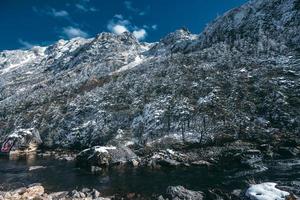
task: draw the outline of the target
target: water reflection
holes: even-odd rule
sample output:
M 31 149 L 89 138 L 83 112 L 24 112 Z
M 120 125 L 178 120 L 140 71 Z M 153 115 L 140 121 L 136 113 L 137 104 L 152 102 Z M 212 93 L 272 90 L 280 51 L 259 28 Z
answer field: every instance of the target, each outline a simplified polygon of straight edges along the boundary
M 30 153 L 25 154 L 19 153 L 10 153 L 8 157 L 10 161 L 11 160 L 12 161 L 25 160 L 27 165 L 34 165 L 35 162 L 37 158 L 37 154 L 36 152 L 32 152 Z
M 28 165 L 33 165 L 35 162 L 37 155 L 36 153 L 31 153 L 26 155 L 26 160 Z

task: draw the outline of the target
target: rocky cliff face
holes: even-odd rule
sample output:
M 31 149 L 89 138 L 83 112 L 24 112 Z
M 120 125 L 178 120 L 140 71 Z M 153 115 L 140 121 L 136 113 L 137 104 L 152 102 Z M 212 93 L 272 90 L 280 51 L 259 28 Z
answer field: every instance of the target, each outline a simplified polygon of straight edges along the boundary
M 255 0 L 229 12 L 217 19 L 199 35 L 194 35 L 185 30 L 179 30 L 170 34 L 157 43 L 152 44 L 140 43 L 128 32 L 118 36 L 108 33 L 102 33 L 91 39 L 76 38 L 69 41 L 60 40 L 56 44 L 46 47 L 35 47 L 29 50 L 4 51 L 0 53 L 0 135 L 2 139 L 7 135 L 19 129 L 36 129 L 40 134 L 44 145 L 48 147 L 79 148 L 110 143 L 143 146 L 147 144 L 187 142 L 200 144 L 216 142 L 221 138 L 238 139 L 268 139 L 276 135 L 299 136 L 300 128 L 300 84 L 299 80 L 300 58 L 299 53 L 300 35 L 300 0 Z

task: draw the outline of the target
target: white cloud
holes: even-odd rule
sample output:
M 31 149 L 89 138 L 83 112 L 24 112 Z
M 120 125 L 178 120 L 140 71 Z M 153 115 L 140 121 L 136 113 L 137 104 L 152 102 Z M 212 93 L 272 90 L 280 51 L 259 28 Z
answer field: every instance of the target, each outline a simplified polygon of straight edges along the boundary
M 145 29 L 141 29 L 133 31 L 133 35 L 139 40 L 141 40 L 145 39 L 145 38 L 147 35 L 147 33 Z
M 119 35 L 120 34 L 124 33 L 125 32 L 129 30 L 125 27 L 125 26 L 117 24 L 118 25 L 113 26 L 112 28 L 112 32 Z
M 157 27 L 159 27 L 155 24 L 150 27 L 154 30 L 157 30 Z
M 97 12 L 99 10 L 97 8 L 93 7 L 91 7 L 90 10 L 92 12 Z
M 23 39 L 18 39 L 18 42 L 24 47 L 22 48 L 29 49 L 31 49 L 34 45 L 35 47 L 35 45 L 27 41 L 21 40 Z
M 62 32 L 63 32 L 64 35 L 71 39 L 72 38 L 77 37 L 81 37 L 85 38 L 88 37 L 88 33 L 80 29 L 75 27 L 70 26 L 68 27 L 64 27 Z
M 119 14 L 116 14 L 114 17 L 118 19 L 122 19 L 121 20 L 123 19 L 123 15 Z
M 129 20 L 125 19 L 124 18 L 121 14 L 117 14 L 112 18 L 114 19 L 110 20 L 108 26 L 115 25 L 115 24 L 119 24 L 125 26 L 129 26 L 131 24 Z
M 108 25 L 107 26 L 108 30 L 116 34 L 122 34 L 124 32 L 128 31 L 129 28 L 127 27 L 131 25 L 130 21 L 124 19 L 122 15 L 118 14 L 116 15 L 115 15 L 113 19 L 109 21 Z
M 52 8 L 50 12 L 48 13 L 51 15 L 55 17 L 68 17 L 69 15 L 69 13 L 67 11 L 63 10 L 58 11 Z
M 35 13 L 39 13 L 39 11 L 37 7 L 33 6 L 32 9 Z
M 124 1 L 125 6 L 128 10 L 133 11 L 135 11 L 136 13 L 137 9 L 132 6 L 132 2 L 130 1 Z
M 147 33 L 145 29 L 144 28 L 140 28 L 132 24 L 129 20 L 125 19 L 124 18 L 122 15 L 118 14 L 116 15 L 115 15 L 113 19 L 109 21 L 108 25 L 107 26 L 108 30 L 114 33 L 119 35 L 127 31 L 128 32 L 132 32 L 133 35 L 139 40 L 143 40 L 147 35 Z
M 35 13 L 43 15 L 48 15 L 53 17 L 62 18 L 67 18 L 69 17 L 69 13 L 65 10 L 57 10 L 53 8 L 43 9 L 35 7 L 32 7 L 32 9 Z
M 140 14 L 138 15 L 142 16 L 146 15 L 146 12 L 144 11 L 142 11 L 138 13 Z
M 75 4 L 76 8 L 84 12 L 90 12 L 88 11 L 93 12 L 99 11 L 97 9 L 93 7 L 89 7 L 81 4 Z
M 134 7 L 132 1 L 127 1 L 129 0 L 125 1 L 124 0 L 124 4 L 126 8 L 126 9 L 135 13 L 140 16 L 143 16 L 147 14 L 150 9 L 149 5 L 146 9 L 147 10 L 144 10 Z
M 83 5 L 81 4 L 75 4 L 75 5 L 78 9 L 83 11 L 86 12 L 89 10 Z

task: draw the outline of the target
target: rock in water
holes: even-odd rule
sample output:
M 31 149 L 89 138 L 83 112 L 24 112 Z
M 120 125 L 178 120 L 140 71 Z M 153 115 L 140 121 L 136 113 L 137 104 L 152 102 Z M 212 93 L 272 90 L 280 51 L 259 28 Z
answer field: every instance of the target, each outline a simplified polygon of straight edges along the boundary
M 203 193 L 200 191 L 194 191 L 188 190 L 182 186 L 171 186 L 167 188 L 167 193 L 166 191 L 168 198 L 169 198 L 173 200 L 202 200 L 203 198 Z
M 269 182 L 260 184 L 254 185 L 252 185 L 246 192 L 246 196 L 252 200 L 284 200 L 290 195 L 288 192 L 280 190 L 275 187 L 278 184 L 274 183 Z
M 136 163 L 139 159 L 137 155 L 131 150 L 127 147 L 123 146 L 94 146 L 94 147 L 84 150 L 77 155 L 76 159 L 76 163 L 80 166 L 90 167 L 95 166 L 102 167 L 106 167 L 118 165 L 124 165 L 131 164 L 135 165 L 138 163 Z

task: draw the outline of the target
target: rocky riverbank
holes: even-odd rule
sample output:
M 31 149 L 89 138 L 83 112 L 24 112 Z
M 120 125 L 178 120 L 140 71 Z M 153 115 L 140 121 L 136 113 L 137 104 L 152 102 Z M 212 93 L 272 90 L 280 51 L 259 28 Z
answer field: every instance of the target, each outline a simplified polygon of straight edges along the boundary
M 144 169 L 148 169 L 144 172 L 159 173 L 166 170 L 190 169 L 194 172 L 203 170 L 206 173 L 222 173 L 227 177 L 227 181 L 233 181 L 239 179 L 243 179 L 243 185 L 235 185 L 232 189 L 225 188 L 222 184 L 226 185 L 226 181 L 199 191 L 189 190 L 188 184 L 183 186 L 171 186 L 167 188 L 165 193 L 156 193 L 154 192 L 147 196 L 138 192 L 131 192 L 131 190 L 123 190 L 122 193 L 110 193 L 111 196 L 102 196 L 102 192 L 92 189 L 86 189 L 68 190 L 54 193 L 46 191 L 42 185 L 36 184 L 8 191 L 4 191 L 0 193 L 0 199 L 65 199 L 157 199 L 161 200 L 182 199 L 213 199 L 236 200 L 240 199 L 245 200 L 264 200 L 268 199 L 291 200 L 297 199 L 300 194 L 300 184 L 297 177 L 299 167 L 299 155 L 286 152 L 297 152 L 298 147 L 297 139 L 293 140 L 296 145 L 290 145 L 291 142 L 285 141 L 284 144 L 289 144 L 289 147 L 275 143 L 262 144 L 243 141 L 224 142 L 222 145 L 215 145 L 203 147 L 189 145 L 177 145 L 172 148 L 169 146 L 165 149 L 159 149 L 147 147 L 142 149 L 137 149 L 126 147 L 121 145 L 109 146 L 97 146 L 89 148 L 78 153 L 62 151 L 54 151 L 36 152 L 35 157 L 41 159 L 47 159 L 51 158 L 56 162 L 69 163 L 71 168 L 76 163 L 75 171 L 79 169 L 84 173 L 88 173 L 95 177 L 110 178 L 110 171 L 115 171 L 118 176 L 124 176 L 124 173 L 128 169 L 137 170 Z M 288 174 L 293 171 L 285 171 L 294 169 L 295 179 L 291 178 L 278 180 L 271 173 L 267 180 L 276 181 L 276 183 L 261 182 L 258 178 L 250 178 L 267 172 L 271 166 L 273 170 L 278 170 Z M 33 165 L 26 169 L 30 174 L 38 173 L 42 173 L 51 167 L 51 165 Z M 267 162 L 273 162 L 274 159 L 280 159 L 271 165 Z M 135 178 L 130 176 L 125 176 L 126 178 Z M 69 171 L 73 169 L 67 167 Z M 197 177 L 202 178 L 198 174 Z M 151 191 L 151 187 L 147 189 Z M 134 176 L 135 172 L 131 175 Z
M 38 149 L 30 152 L 17 150 L 17 149 L 10 154 L 11 157 L 16 159 L 25 155 L 36 156 L 43 158 L 53 158 L 58 160 L 71 161 L 75 160 L 79 167 L 87 168 L 91 167 L 108 168 L 116 166 L 147 167 L 153 168 L 170 167 L 185 167 L 196 166 L 209 168 L 213 167 L 224 168 L 224 169 L 239 166 L 243 166 L 250 169 L 263 168 L 264 161 L 275 159 L 287 159 L 300 157 L 300 139 L 281 135 L 276 135 L 268 140 L 257 140 L 253 141 L 241 140 L 235 140 L 231 141 L 221 140 L 215 143 L 208 145 L 202 145 L 195 143 L 190 144 L 186 143 L 165 144 L 165 148 L 158 146 L 163 144 L 154 144 L 150 146 L 141 147 L 131 146 L 125 146 L 120 144 L 105 146 L 95 146 L 82 151 L 54 150 L 48 150 Z
M 231 199 L 236 200 L 240 199 L 241 200 L 296 200 L 300 198 L 286 191 L 276 188 L 277 183 L 268 183 L 264 183 L 252 185 L 244 191 L 238 190 L 233 191 L 231 194 L 223 194 L 216 190 L 211 190 L 205 193 L 201 191 L 195 191 L 189 190 L 181 186 L 171 186 L 167 188 L 165 194 L 152 196 L 150 199 L 165 200 L 197 200 L 222 199 L 227 200 Z M 79 191 L 77 190 L 56 192 L 54 193 L 47 193 L 44 188 L 41 184 L 32 184 L 27 187 L 18 188 L 18 189 L 10 191 L 0 191 L 0 200 L 45 200 L 125 200 L 132 200 L 149 199 L 144 197 L 139 194 L 129 193 L 125 196 L 115 195 L 108 197 L 101 197 L 101 193 L 95 189 L 91 189 L 85 188 Z
M 297 159 L 300 155 L 300 139 L 290 136 L 282 134 L 276 134 L 272 135 L 268 138 L 257 138 L 251 141 L 247 140 L 237 140 L 226 137 L 218 138 L 212 143 L 206 145 L 195 143 L 157 141 L 143 147 L 132 145 L 126 146 L 116 142 L 105 146 L 94 146 L 78 152 L 62 150 L 44 150 L 36 145 L 35 150 L 26 150 L 32 146 L 30 141 L 37 141 L 38 135 L 30 132 L 26 134 L 13 134 L 12 136 L 17 144 L 10 155 L 17 157 L 23 155 L 39 157 L 45 159 L 52 158 L 56 160 L 71 162 L 75 161 L 77 167 L 95 173 L 102 173 L 115 168 L 119 169 L 128 168 L 145 168 L 159 170 L 169 169 L 188 168 L 194 167 L 197 170 L 205 169 L 209 172 L 229 172 L 229 176 L 236 179 L 242 177 L 249 176 L 253 176 L 268 170 L 267 162 L 276 159 Z M 267 198 L 260 198 L 263 193 L 271 198 L 275 195 L 277 199 L 297 199 L 296 195 L 300 195 L 300 183 L 291 181 L 282 183 L 276 188 L 276 183 L 268 184 L 258 184 L 254 187 L 249 184 L 249 190 L 238 188 L 231 191 L 227 191 L 217 188 L 212 188 L 202 191 L 191 191 L 180 186 L 173 187 L 169 187 L 166 193 L 161 195 L 157 194 L 152 198 L 167 199 L 256 199 L 258 200 Z M 103 197 L 92 195 L 98 192 L 95 190 L 91 190 L 51 193 L 46 193 L 42 185 L 35 185 L 7 192 L 1 193 L 3 199 L 24 199 L 33 197 L 39 199 L 102 199 Z M 141 194 L 131 193 L 126 195 L 113 195 L 112 199 L 139 199 L 144 198 Z M 30 171 L 43 170 L 49 166 L 32 166 L 27 169 Z
M 97 146 L 84 150 L 77 155 L 76 160 L 78 166 L 89 167 L 103 167 L 107 168 L 115 166 L 122 166 L 145 167 L 155 168 L 168 167 L 187 167 L 194 166 L 210 168 L 218 168 L 223 169 L 239 167 L 243 167 L 246 169 L 252 169 L 254 173 L 265 169 L 263 162 L 274 159 L 281 159 L 300 158 L 300 140 L 296 138 L 279 135 L 275 135 L 274 138 L 270 138 L 269 140 L 261 140 L 249 141 L 245 140 L 223 141 L 220 140 L 216 143 L 204 146 L 195 144 L 171 144 L 164 145 L 168 148 L 157 147 L 154 145 L 141 148 L 128 147 L 120 145 L 112 146 Z
M 5 191 L 0 191 L 0 200 L 27 200 L 31 199 L 38 200 L 88 200 L 109 200 L 112 198 L 107 198 L 101 197 L 101 193 L 98 191 L 94 189 L 89 189 L 85 188 L 80 191 L 75 190 L 71 191 L 64 191 L 52 193 L 47 193 L 44 188 L 41 184 L 32 184 L 27 187 L 17 188 L 19 189 L 3 192 Z

